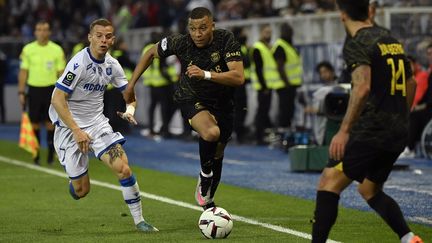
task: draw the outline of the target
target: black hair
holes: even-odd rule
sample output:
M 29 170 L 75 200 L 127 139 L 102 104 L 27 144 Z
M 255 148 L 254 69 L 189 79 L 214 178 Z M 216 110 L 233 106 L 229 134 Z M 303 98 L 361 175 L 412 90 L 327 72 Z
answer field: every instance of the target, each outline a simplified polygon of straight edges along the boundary
M 292 44 L 293 34 L 293 28 L 287 23 L 283 23 L 280 27 L 280 36 L 291 44 Z
M 316 71 L 319 72 L 319 70 L 323 67 L 327 68 L 328 69 L 333 72 L 334 72 L 334 68 L 332 64 L 330 62 L 326 61 L 321 61 L 323 62 L 318 63 L 316 67 Z
M 36 30 L 36 26 L 41 25 L 47 24 L 48 25 L 48 29 L 51 30 L 51 26 L 49 22 L 46 20 L 40 20 L 35 24 L 35 28 Z
M 369 15 L 369 0 L 337 0 L 337 4 L 340 10 L 346 13 L 352 20 L 357 21 L 364 21 L 368 19 Z
M 208 9 L 204 7 L 196 7 L 198 8 L 194 8 L 189 14 L 189 18 L 192 19 L 199 19 L 203 18 L 207 16 L 211 19 L 213 18 L 213 16 L 209 9 Z

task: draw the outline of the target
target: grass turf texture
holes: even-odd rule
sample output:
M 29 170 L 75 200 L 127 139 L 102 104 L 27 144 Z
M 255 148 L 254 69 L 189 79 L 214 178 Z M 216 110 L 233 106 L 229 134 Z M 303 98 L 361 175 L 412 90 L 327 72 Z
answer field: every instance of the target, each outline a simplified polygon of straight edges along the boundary
M 205 240 L 199 231 L 197 224 L 200 212 L 154 200 L 142 198 L 144 217 L 161 231 L 156 233 L 140 233 L 135 230 L 129 211 L 122 198 L 120 191 L 93 185 L 88 196 L 78 201 L 73 200 L 68 193 L 68 179 L 21 167 L 0 162 L 0 242 L 22 242 L 30 240 L 34 242 L 130 242 L 134 241 L 157 242 L 201 242 Z M 303 232 L 310 233 L 311 227 L 309 220 L 313 214 L 314 202 L 287 196 L 241 188 L 223 184 L 218 188 L 217 204 L 227 209 L 230 213 Z M 330 235 L 331 239 L 344 242 L 398 242 L 398 238 L 381 219 L 372 212 L 365 212 L 340 207 L 338 220 Z M 182 176 L 136 167 L 132 167 L 142 191 L 193 204 L 193 194 L 196 183 L 196 178 Z M 233 242 L 309 242 L 305 239 L 237 221 L 235 221 L 233 231 L 226 241 Z M 91 179 L 119 185 L 113 173 L 98 160 L 94 159 L 90 162 L 89 172 Z M 0 141 L 0 155 L 10 158 L 31 163 L 30 155 L 18 148 L 16 144 Z M 432 238 L 432 231 L 430 227 L 410 223 L 411 228 L 427 242 Z M 64 171 L 57 161 L 51 168 Z

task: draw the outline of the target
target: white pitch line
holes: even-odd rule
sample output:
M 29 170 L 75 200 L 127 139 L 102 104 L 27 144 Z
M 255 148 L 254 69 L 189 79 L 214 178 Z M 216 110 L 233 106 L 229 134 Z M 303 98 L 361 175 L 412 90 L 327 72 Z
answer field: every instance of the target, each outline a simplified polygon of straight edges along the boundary
M 187 158 L 191 159 L 200 160 L 200 156 L 192 153 L 180 152 L 176 154 L 180 156 L 180 157 Z M 240 160 L 228 159 L 225 158 L 224 161 L 224 163 L 231 164 L 242 165 L 246 165 L 249 164 L 245 161 Z
M 402 187 L 397 185 L 384 185 L 384 188 L 399 190 L 399 191 L 412 192 L 426 194 L 430 196 L 432 196 L 432 191 L 426 190 L 413 189 L 413 188 Z
M 252 219 L 237 215 L 232 215 L 234 220 L 246 223 L 263 227 L 275 231 L 292 235 L 302 238 L 306 239 L 311 240 L 311 235 L 306 233 L 287 228 L 280 226 L 262 222 Z M 21 161 L 12 159 L 0 155 L 0 161 L 10 164 L 23 167 L 34 170 L 57 176 L 65 178 L 69 177 L 63 172 L 58 171 L 53 169 L 46 168 Z M 155 200 L 173 205 L 187 208 L 198 211 L 202 211 L 202 207 L 196 206 L 189 203 L 184 202 L 157 195 L 144 192 L 140 191 L 142 197 Z M 120 191 L 121 191 L 121 186 L 116 185 L 92 179 L 91 184 Z M 332 240 L 327 240 L 327 243 L 340 243 L 340 242 Z
M 407 218 L 409 219 L 416 222 L 420 222 L 425 224 L 432 225 L 432 219 L 424 218 L 425 217 L 421 217 L 415 216 L 417 217 L 411 217 Z

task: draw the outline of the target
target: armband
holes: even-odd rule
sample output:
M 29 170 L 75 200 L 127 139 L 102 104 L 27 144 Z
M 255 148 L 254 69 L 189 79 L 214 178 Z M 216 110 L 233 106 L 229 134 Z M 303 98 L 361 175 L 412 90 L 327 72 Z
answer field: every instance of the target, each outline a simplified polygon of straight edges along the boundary
M 209 71 L 204 71 L 204 79 L 207 80 L 211 80 L 211 72 Z

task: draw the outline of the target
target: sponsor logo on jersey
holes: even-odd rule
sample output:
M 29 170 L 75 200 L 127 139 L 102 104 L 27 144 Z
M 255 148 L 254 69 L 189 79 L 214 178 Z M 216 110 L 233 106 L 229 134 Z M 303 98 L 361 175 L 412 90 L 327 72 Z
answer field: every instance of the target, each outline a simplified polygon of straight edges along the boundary
M 98 74 L 101 75 L 102 73 L 102 68 L 98 66 Z
M 216 63 L 220 60 L 220 56 L 218 52 L 215 52 L 211 54 L 211 61 L 215 63 Z
M 79 66 L 79 64 L 77 63 L 75 63 L 73 69 L 76 70 Z
M 112 68 L 110 67 L 108 68 L 106 68 L 106 73 L 107 75 L 111 75 L 112 73 Z
M 68 72 L 65 76 L 62 82 L 64 84 L 68 86 L 70 86 L 76 75 L 77 74 L 75 74 L 70 71 L 68 71 Z
M 88 70 L 92 68 L 92 63 L 91 63 L 87 65 L 86 70 Z
M 85 84 L 84 84 L 83 88 L 84 90 L 93 91 L 101 91 L 101 92 L 105 91 L 105 90 L 107 86 L 108 85 L 104 85 L 96 84 L 96 85 L 91 83 L 87 83 Z

